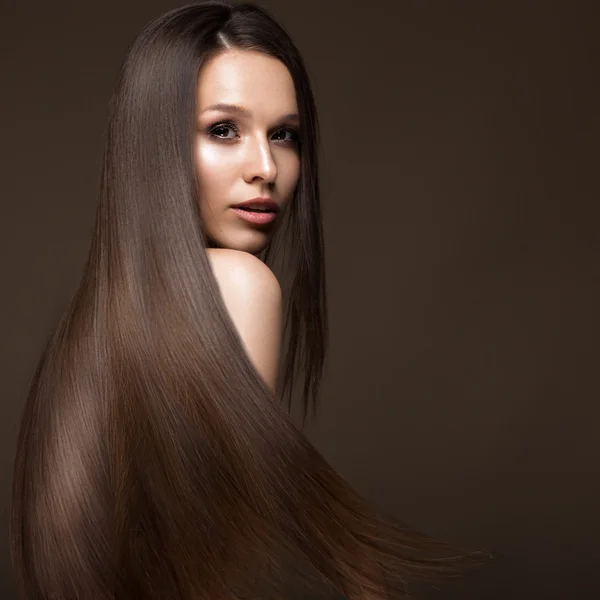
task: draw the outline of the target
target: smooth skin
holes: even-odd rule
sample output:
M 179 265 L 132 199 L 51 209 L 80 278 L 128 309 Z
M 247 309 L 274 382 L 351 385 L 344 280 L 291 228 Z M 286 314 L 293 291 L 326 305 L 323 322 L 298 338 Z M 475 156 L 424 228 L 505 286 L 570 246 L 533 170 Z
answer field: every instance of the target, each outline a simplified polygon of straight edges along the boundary
M 282 296 L 279 283 L 272 271 L 256 257 L 246 252 L 230 249 L 207 249 L 208 255 L 225 305 L 244 346 L 247 354 L 258 373 L 269 387 L 275 393 L 279 367 L 282 332 Z
M 219 54 L 205 63 L 199 72 L 197 92 L 197 138 L 195 159 L 199 185 L 198 193 L 203 227 L 208 243 L 207 254 L 225 305 L 250 359 L 259 374 L 271 389 L 275 392 L 279 367 L 282 332 L 282 295 L 280 285 L 272 271 L 256 256 L 266 245 L 276 230 L 294 194 L 300 175 L 300 157 L 297 132 L 300 125 L 293 81 L 286 67 L 278 60 L 255 51 L 231 50 Z M 274 223 L 266 225 L 252 224 L 242 219 L 231 209 L 233 205 L 256 197 L 270 197 L 280 208 Z M 231 105 L 239 107 L 234 109 L 214 105 Z
M 198 76 L 196 164 L 201 217 L 209 247 L 233 248 L 256 255 L 264 247 L 280 223 L 293 196 L 300 174 L 300 158 L 298 140 L 298 111 L 293 81 L 286 67 L 278 60 L 258 52 L 234 50 L 218 54 L 203 65 Z M 268 197 L 278 205 L 279 213 L 274 222 L 263 225 L 251 224 L 241 218 L 232 210 L 231 206 L 256 197 Z M 219 104 L 233 105 L 239 108 L 213 108 Z

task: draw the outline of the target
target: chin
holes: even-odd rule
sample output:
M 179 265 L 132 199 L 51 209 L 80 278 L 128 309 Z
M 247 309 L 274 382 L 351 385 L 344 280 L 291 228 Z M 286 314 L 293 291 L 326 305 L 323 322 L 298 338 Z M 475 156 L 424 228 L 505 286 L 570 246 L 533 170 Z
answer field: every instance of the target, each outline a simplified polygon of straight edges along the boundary
M 238 231 L 234 232 L 228 235 L 223 235 L 223 231 L 218 233 L 222 234 L 209 239 L 208 247 L 224 248 L 242 251 L 255 255 L 261 252 L 267 245 L 272 237 L 272 233 L 255 230 L 242 232 Z

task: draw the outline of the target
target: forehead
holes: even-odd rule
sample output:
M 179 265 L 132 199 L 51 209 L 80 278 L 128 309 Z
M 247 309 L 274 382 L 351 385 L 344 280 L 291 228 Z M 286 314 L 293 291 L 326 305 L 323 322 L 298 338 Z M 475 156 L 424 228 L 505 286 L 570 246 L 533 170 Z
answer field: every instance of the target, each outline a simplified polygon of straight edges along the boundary
M 271 108 L 278 111 L 295 112 L 297 108 L 295 91 L 293 81 L 287 67 L 277 59 L 255 51 L 236 50 L 221 53 L 208 60 L 201 68 L 198 75 L 197 100 L 199 110 L 216 103 L 241 104 L 250 108 Z

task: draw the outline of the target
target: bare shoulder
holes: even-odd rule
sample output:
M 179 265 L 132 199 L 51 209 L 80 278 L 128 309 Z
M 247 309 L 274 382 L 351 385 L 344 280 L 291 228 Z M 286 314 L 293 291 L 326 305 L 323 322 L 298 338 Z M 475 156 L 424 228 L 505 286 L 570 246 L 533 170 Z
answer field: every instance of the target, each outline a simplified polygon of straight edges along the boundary
M 225 305 L 250 359 L 261 376 L 271 388 L 275 389 L 279 365 L 279 358 L 282 330 L 282 297 L 280 285 L 272 270 L 258 258 L 246 252 L 230 249 L 207 249 L 207 255 Z
M 232 287 L 236 294 L 246 293 L 252 296 L 257 295 L 264 297 L 272 297 L 276 299 L 281 296 L 281 289 L 278 281 L 271 269 L 254 255 L 242 251 L 222 248 L 208 248 L 207 255 L 216 279 L 220 287 L 228 289 Z

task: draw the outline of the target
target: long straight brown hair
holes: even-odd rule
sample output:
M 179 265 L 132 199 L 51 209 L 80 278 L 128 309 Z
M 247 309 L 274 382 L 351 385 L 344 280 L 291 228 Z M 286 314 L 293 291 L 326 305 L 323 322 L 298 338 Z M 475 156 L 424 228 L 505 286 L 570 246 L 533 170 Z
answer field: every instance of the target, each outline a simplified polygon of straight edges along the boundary
M 339 476 L 293 423 L 288 413 L 295 381 L 303 399 L 303 425 L 311 407 L 313 419 L 325 355 L 327 330 L 325 282 L 317 155 L 319 132 L 313 95 L 302 59 L 287 33 L 264 10 L 254 5 L 207 1 L 168 12 L 147 26 L 129 49 L 111 103 L 94 233 L 81 281 L 65 313 L 47 342 L 33 379 L 22 419 L 14 468 L 11 529 L 12 557 L 20 597 L 26 600 L 210 600 L 289 597 L 289 589 L 312 594 L 330 585 L 352 600 L 408 596 L 408 581 L 453 576 L 482 561 L 483 552 L 461 552 L 409 529 L 374 508 Z M 273 268 L 277 259 L 291 279 L 285 293 L 287 346 L 277 395 L 268 388 L 249 360 L 225 308 L 207 258 L 194 168 L 195 102 L 198 70 L 205 59 L 229 48 L 250 49 L 278 58 L 288 67 L 294 82 L 300 114 L 301 177 L 285 223 L 260 257 Z

